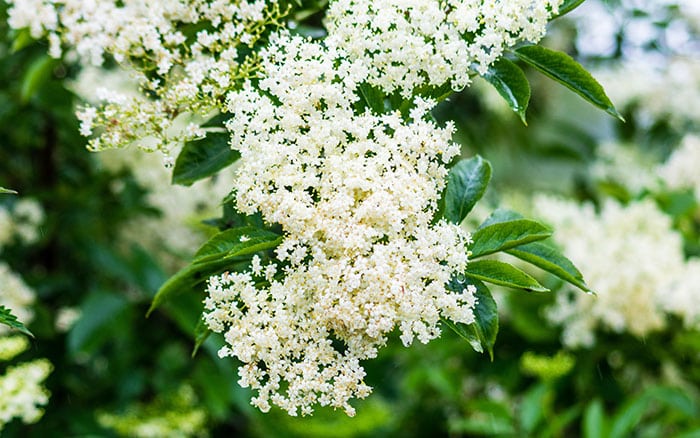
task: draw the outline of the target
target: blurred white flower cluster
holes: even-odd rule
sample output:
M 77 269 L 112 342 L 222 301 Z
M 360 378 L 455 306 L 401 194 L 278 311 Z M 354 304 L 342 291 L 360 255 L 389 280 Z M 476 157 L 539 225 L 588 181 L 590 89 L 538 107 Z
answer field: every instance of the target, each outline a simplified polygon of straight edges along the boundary
M 458 146 L 450 142 L 451 127 L 440 129 L 426 119 L 433 102 L 418 100 L 408 124 L 397 114 L 354 113 L 355 85 L 362 77 L 358 64 L 343 59 L 341 53 L 307 41 L 281 35 L 262 53 L 264 77 L 256 90 L 248 83 L 241 91 L 228 95 L 229 106 L 235 111 L 229 127 L 242 154 L 236 180 L 238 210 L 248 213 L 259 211 L 267 221 L 281 224 L 286 236 L 276 252 L 279 264 L 262 265 L 256 257 L 250 272 L 210 278 L 205 320 L 213 331 L 224 332 L 227 344 L 219 353 L 238 357 L 243 363 L 240 383 L 258 390 L 254 403 L 265 412 L 274 403 L 294 415 L 311 413 L 313 404 L 330 405 L 354 412 L 347 399 L 366 396 L 371 389 L 363 383 L 364 371 L 358 361 L 375 357 L 390 332 L 398 327 L 404 344 L 409 345 L 415 337 L 425 343 L 439 335 L 440 316 L 464 323 L 473 323 L 474 289 L 451 292 L 444 287 L 454 274 L 466 270 L 468 234 L 455 225 L 431 224 L 446 172 L 445 164 L 460 151 Z M 284 271 L 281 280 L 275 273 Z
M 440 86 L 449 82 L 454 89 L 461 89 L 470 84 L 472 74 L 484 74 L 490 65 L 502 56 L 505 49 L 523 41 L 538 42 L 544 35 L 547 22 L 552 15 L 557 13 L 562 0 L 499 0 L 477 1 L 453 0 L 338 0 L 331 2 L 326 18 L 329 35 L 325 42 L 331 47 L 345 50 L 351 60 L 359 60 L 367 71 L 367 81 L 389 93 L 398 91 L 406 98 L 410 98 L 415 89 L 422 86 Z
M 168 0 L 153 2 L 138 0 L 117 1 L 95 0 L 87 1 L 7 0 L 11 5 L 8 22 L 15 29 L 29 28 L 33 37 L 48 36 L 51 56 L 59 57 L 62 52 L 61 46 L 65 45 L 86 64 L 101 65 L 108 54 L 118 63 L 129 67 L 142 88 L 140 95 L 130 96 L 104 88 L 97 97 L 105 103 L 97 108 L 90 106 L 79 112 L 83 135 L 98 134 L 89 141 L 93 149 L 127 146 L 133 142 L 148 150 L 158 149 L 168 155 L 173 145 L 204 136 L 203 132 L 195 126 L 188 130 L 171 130 L 173 123 L 182 113 L 192 113 L 204 116 L 216 110 L 224 94 L 237 80 L 254 75 L 255 59 L 239 52 L 240 48 L 255 43 L 267 26 L 276 25 L 283 14 L 276 2 L 259 1 L 192 1 Z M 197 30 L 196 25 L 203 22 L 210 23 L 209 30 Z
M 596 331 L 627 332 L 639 338 L 665 327 L 668 313 L 679 315 L 691 329 L 696 327 L 700 317 L 700 305 L 683 305 L 697 302 L 697 273 L 691 273 L 698 268 L 697 260 L 685 261 L 681 236 L 673 230 L 670 217 L 661 212 L 652 200 L 636 201 L 624 206 L 612 200 L 605 201 L 597 213 L 592 204 L 581 204 L 539 195 L 535 200 L 535 210 L 557 230 L 554 237 L 567 255 L 583 273 L 590 288 L 596 292 L 596 296 L 564 291 L 557 296 L 556 304 L 549 309 L 546 315 L 550 321 L 563 327 L 562 343 L 570 347 L 588 347 L 594 344 Z
M 37 359 L 4 368 L 4 374 L 0 374 L 0 430 L 15 417 L 26 423 L 37 422 L 44 412 L 39 406 L 44 405 L 48 402 L 49 392 L 41 385 L 53 368 L 47 359 Z M 16 239 L 25 244 L 31 243 L 38 238 L 37 228 L 43 220 L 43 210 L 37 202 L 29 199 L 19 200 L 11 210 L 0 205 L 0 257 L 4 246 Z M 15 272 L 4 261 L 0 261 L 0 305 L 10 309 L 20 322 L 27 324 L 33 319 L 34 313 L 31 307 L 35 299 L 35 294 Z M 29 343 L 24 335 L 14 335 L 6 325 L 0 325 L 0 362 L 9 361 L 29 348 Z
M 658 168 L 658 173 L 668 187 L 674 189 L 693 189 L 696 199 L 700 200 L 700 136 L 693 134 L 686 135 L 680 145 L 672 154 L 664 164 Z

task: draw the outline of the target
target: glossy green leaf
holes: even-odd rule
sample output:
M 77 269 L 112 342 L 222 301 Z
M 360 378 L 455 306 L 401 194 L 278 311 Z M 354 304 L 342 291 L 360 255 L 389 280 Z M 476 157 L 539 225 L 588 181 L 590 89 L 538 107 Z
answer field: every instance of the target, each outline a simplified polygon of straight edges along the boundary
M 204 139 L 187 142 L 178 156 L 173 170 L 172 181 L 175 184 L 188 186 L 201 179 L 211 176 L 236 161 L 240 156 L 239 152 L 231 149 L 229 142 L 229 137 L 228 133 L 222 132 L 209 132 Z
M 499 58 L 489 69 L 483 77 L 492 85 L 505 100 L 509 106 L 520 118 L 526 126 L 526 111 L 530 101 L 531 92 L 529 83 L 524 73 L 516 64 L 505 58 Z
M 197 323 L 194 333 L 195 339 L 195 344 L 192 352 L 191 357 L 194 358 L 199 349 L 209 336 L 212 332 L 207 326 L 202 316 Z
M 597 107 L 602 109 L 614 117 L 624 121 L 606 94 L 603 88 L 592 75 L 577 62 L 567 54 L 542 47 L 538 45 L 531 45 L 518 48 L 513 52 L 517 57 L 546 75 L 570 89 Z
M 190 291 L 205 283 L 210 276 L 221 272 L 239 263 L 248 263 L 249 257 L 236 257 L 232 258 L 222 258 L 206 262 L 189 264 L 167 280 L 160 288 L 155 295 L 146 316 L 148 316 L 159 306 L 172 297 L 180 293 Z
M 0 187 L 0 194 L 17 194 L 17 192 L 13 190 Z
M 513 248 L 517 246 L 551 237 L 552 231 L 548 227 L 538 222 L 527 219 L 517 219 L 509 221 L 494 223 L 478 229 L 472 234 L 473 243 L 470 247 L 471 258 L 474 259 L 486 255 Z
M 474 157 L 460 161 L 449 171 L 447 178 L 447 186 L 445 190 L 444 200 L 445 204 L 444 209 L 444 217 L 449 221 L 458 224 L 462 221 L 473 208 L 476 203 L 484 194 L 491 177 L 491 168 L 490 163 L 478 155 Z
M 466 275 L 471 278 L 474 278 L 485 282 L 528 291 L 543 292 L 550 291 L 532 277 L 519 269 L 507 263 L 495 260 L 477 260 L 469 263 L 467 269 Z
M 575 286 L 586 292 L 592 292 L 585 283 L 582 275 L 571 261 L 554 248 L 542 243 L 534 242 L 506 250 L 507 253 L 542 269 Z
M 272 232 L 252 227 L 242 227 L 225 230 L 219 233 L 210 238 L 196 253 L 192 263 L 198 263 L 210 261 L 226 257 L 242 256 L 252 254 L 256 252 L 273 248 L 277 246 L 282 241 L 282 236 Z
M 281 241 L 283 236 L 267 231 L 252 227 L 241 227 L 225 230 L 215 235 L 198 250 L 192 263 L 179 271 L 162 285 L 156 294 L 148 311 L 147 316 L 156 308 L 171 297 L 184 291 L 189 291 L 204 283 L 210 276 L 237 265 L 246 264 L 255 252 L 275 248 Z
M 58 61 L 46 55 L 42 55 L 34 60 L 29 67 L 23 77 L 20 89 L 20 98 L 21 102 L 26 103 L 35 95 L 38 90 L 50 77 L 53 70 Z
M 0 324 L 3 324 L 19 331 L 25 334 L 33 337 L 33 335 L 26 327 L 22 322 L 20 322 L 10 309 L 0 304 Z
M 481 353 L 486 349 L 493 361 L 493 349 L 498 331 L 499 325 L 497 306 L 487 286 L 482 282 L 473 278 L 462 282 L 454 278 L 449 284 L 448 287 L 451 291 L 460 292 L 470 284 L 476 286 L 476 293 L 477 303 L 474 310 L 475 322 L 470 325 L 452 322 L 443 317 L 443 322 L 461 337 L 468 341 L 474 350 Z

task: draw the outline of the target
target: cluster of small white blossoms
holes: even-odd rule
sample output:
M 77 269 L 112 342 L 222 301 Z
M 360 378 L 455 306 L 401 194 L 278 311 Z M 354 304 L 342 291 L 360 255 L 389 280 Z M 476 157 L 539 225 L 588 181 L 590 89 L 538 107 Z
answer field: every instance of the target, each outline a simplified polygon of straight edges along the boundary
M 83 63 L 100 66 L 108 53 L 119 63 L 129 68 L 142 88 L 138 96 L 130 96 L 113 90 L 103 89 L 98 96 L 101 106 L 88 106 L 79 112 L 82 133 L 87 136 L 97 133 L 90 141 L 90 148 L 97 150 L 113 147 L 121 147 L 137 142 L 138 146 L 151 150 L 158 149 L 167 154 L 172 146 L 204 136 L 196 124 L 174 136 L 171 127 L 177 116 L 183 113 L 193 113 L 204 116 L 216 110 L 223 102 L 223 96 L 237 80 L 254 75 L 255 58 L 241 55 L 240 47 L 254 44 L 268 26 L 278 26 L 283 13 L 275 1 L 250 1 L 165 0 L 154 2 L 139 0 L 116 1 L 112 0 L 6 0 L 12 7 L 8 10 L 10 27 L 17 29 L 28 28 L 33 37 L 47 36 L 50 44 L 49 54 L 58 58 L 62 53 L 62 45 L 69 47 Z M 206 23 L 206 27 L 192 35 L 187 32 L 198 23 Z
M 19 418 L 25 423 L 32 423 L 38 420 L 44 412 L 38 407 L 48 402 L 49 392 L 41 385 L 53 368 L 51 364 L 47 359 L 37 359 L 6 368 L 4 375 L 0 373 L 0 429 L 14 418 Z M 17 274 L 12 271 L 4 262 L 0 262 L 0 305 L 8 307 L 20 322 L 27 324 L 33 319 L 33 313 L 31 307 L 35 298 L 34 293 Z M 8 327 L 0 324 L 0 361 L 8 361 L 28 348 L 28 343 L 24 335 L 11 335 Z
M 470 74 L 484 74 L 492 63 L 502 56 L 505 49 L 523 41 L 536 43 L 544 36 L 547 22 L 557 12 L 562 0 L 334 0 L 330 4 L 325 23 L 328 30 L 327 46 L 345 50 L 350 59 L 360 61 L 367 70 L 368 82 L 390 93 L 398 91 L 408 99 L 415 89 L 422 86 L 439 86 L 449 83 L 455 89 L 461 89 L 470 84 Z
M 639 337 L 663 328 L 666 322 L 665 307 L 673 295 L 680 293 L 677 282 L 687 273 L 681 236 L 673 230 L 670 218 L 661 212 L 651 200 L 639 201 L 623 206 L 612 200 L 606 201 L 597 214 L 591 204 L 582 204 L 540 196 L 535 199 L 536 211 L 557 230 L 555 238 L 567 255 L 581 271 L 590 287 L 597 295 L 589 295 L 574 291 L 559 294 L 555 305 L 545 314 L 551 322 L 563 326 L 562 342 L 569 347 L 590 347 L 595 341 L 595 331 L 599 329 L 620 333 L 627 332 Z
M 657 185 L 656 176 L 654 170 L 657 165 L 657 161 L 653 155 L 634 144 L 622 143 L 615 141 L 608 141 L 598 145 L 596 152 L 596 159 L 589 168 L 590 176 L 599 181 L 612 182 L 622 186 L 634 196 Z
M 454 274 L 466 270 L 468 233 L 443 221 L 430 225 L 447 171 L 445 166 L 460 150 L 451 140 L 452 125 L 442 129 L 426 119 L 434 102 L 417 99 L 408 124 L 397 114 L 354 113 L 355 89 L 366 73 L 359 62 L 348 61 L 340 51 L 282 34 L 274 37 L 262 56 L 263 77 L 255 88 L 249 83 L 227 97 L 233 117 L 227 125 L 242 156 L 235 181 L 237 209 L 246 213 L 261 212 L 266 221 L 280 224 L 286 233 L 276 252 L 278 263 L 266 262 L 255 256 L 250 271 L 210 277 L 204 319 L 213 332 L 223 332 L 227 345 L 218 352 L 222 356 L 235 356 L 245 364 L 239 368 L 240 384 L 258 391 L 252 402 L 265 412 L 274 404 L 294 415 L 311 413 L 315 404 L 335 406 L 353 415 L 348 399 L 366 397 L 372 389 L 363 382 L 365 372 L 359 361 L 375 357 L 391 331 L 398 327 L 405 346 L 417 338 L 424 343 L 440 335 L 440 317 L 467 324 L 473 322 L 474 288 L 451 293 L 444 287 Z
M 688 134 L 683 139 L 680 145 L 672 154 L 664 164 L 658 168 L 658 174 L 669 188 L 676 189 L 693 189 L 695 194 L 696 198 L 700 200 L 700 167 L 700 136 L 693 134 Z
M 44 213 L 40 204 L 35 200 L 28 198 L 23 198 L 14 203 L 12 206 L 0 205 L 0 254 L 2 253 L 3 247 L 13 242 L 28 244 L 35 242 L 39 237 L 39 225 L 44 221 Z

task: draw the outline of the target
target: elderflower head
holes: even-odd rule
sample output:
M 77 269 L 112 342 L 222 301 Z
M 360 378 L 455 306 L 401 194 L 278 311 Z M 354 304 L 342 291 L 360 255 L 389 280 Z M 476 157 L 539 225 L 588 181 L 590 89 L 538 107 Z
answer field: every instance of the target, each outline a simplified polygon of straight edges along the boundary
M 663 305 L 674 288 L 674 281 L 685 270 L 681 237 L 671 229 L 671 219 L 663 214 L 651 200 L 639 201 L 623 206 L 611 200 L 606 201 L 597 215 L 591 204 L 578 205 L 572 202 L 538 196 L 535 201 L 536 209 L 557 231 L 555 238 L 567 255 L 582 272 L 596 296 L 579 293 L 562 293 L 557 296 L 556 304 L 548 310 L 546 317 L 554 323 L 563 326 L 563 343 L 569 347 L 590 346 L 594 343 L 596 329 L 602 329 L 618 333 L 626 331 L 639 338 L 665 325 Z
M 424 85 L 439 86 L 448 83 L 457 90 L 469 85 L 471 73 L 484 74 L 492 63 L 502 56 L 505 49 L 523 41 L 537 42 L 543 37 L 548 19 L 558 11 L 561 0 L 446 0 L 336 0 L 331 2 L 326 17 L 328 32 L 326 42 L 329 46 L 344 49 L 350 58 L 361 62 L 368 71 L 368 81 L 390 93 L 399 90 L 404 97 L 410 97 L 415 89 Z
M 363 382 L 365 372 L 359 361 L 373 358 L 396 327 L 405 346 L 416 338 L 424 343 L 440 335 L 440 317 L 467 324 L 474 322 L 474 287 L 455 292 L 446 290 L 446 282 L 466 268 L 468 233 L 443 221 L 431 224 L 447 171 L 445 166 L 460 150 L 450 139 L 452 127 L 440 128 L 426 119 L 433 102 L 418 100 L 407 124 L 398 114 L 355 113 L 351 105 L 358 99 L 353 90 L 361 78 L 360 64 L 347 60 L 341 51 L 282 34 L 275 37 L 262 55 L 263 76 L 257 90 L 249 84 L 227 97 L 233 116 L 228 126 L 241 157 L 235 181 L 237 209 L 246 213 L 261 212 L 266 221 L 281 224 L 286 236 L 275 252 L 279 263 L 254 260 L 251 272 L 227 273 L 209 278 L 204 320 L 213 331 L 223 333 L 227 344 L 218 354 L 236 357 L 244 363 L 239 369 L 240 384 L 258 391 L 252 402 L 264 412 L 276 404 L 294 415 L 311 413 L 315 404 L 340 408 L 354 415 L 348 399 L 366 397 L 372 389 Z M 257 285 L 270 266 L 275 266 L 266 286 Z
M 156 2 L 104 0 L 98 1 L 66 0 L 7 0 L 10 5 L 8 22 L 13 29 L 28 28 L 35 38 L 47 35 L 51 46 L 49 51 L 52 56 L 59 56 L 63 44 L 85 64 L 101 66 L 107 54 L 131 73 L 140 88 L 135 96 L 115 90 L 102 90 L 97 106 L 89 105 L 78 111 L 81 133 L 94 136 L 88 144 L 91 149 L 98 150 L 135 144 L 146 150 L 160 150 L 166 154 L 182 143 L 196 139 L 199 134 L 196 130 L 173 131 L 177 118 L 184 113 L 205 117 L 220 108 L 225 93 L 243 79 L 255 76 L 256 56 L 242 54 L 240 48 L 253 47 L 267 28 L 281 26 L 281 18 L 286 14 L 275 1 L 251 1 L 165 0 Z M 203 29 L 188 38 L 185 29 L 204 23 Z

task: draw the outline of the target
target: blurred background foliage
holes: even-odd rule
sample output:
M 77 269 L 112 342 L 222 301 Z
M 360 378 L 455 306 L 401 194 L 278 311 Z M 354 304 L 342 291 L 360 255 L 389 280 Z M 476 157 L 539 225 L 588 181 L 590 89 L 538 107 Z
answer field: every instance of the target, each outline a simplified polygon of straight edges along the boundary
M 546 310 L 563 291 L 538 295 L 503 291 L 498 294 L 501 323 L 493 361 L 475 352 L 450 330 L 428 345 L 416 345 L 408 349 L 395 340 L 376 359 L 365 364 L 374 394 L 357 403 L 357 417 L 321 408 L 313 417 L 296 419 L 276 409 L 264 415 L 249 405 L 250 393 L 237 385 L 236 362 L 215 355 L 223 340 L 213 336 L 191 357 L 201 293 L 180 296 L 146 319 L 145 314 L 155 291 L 188 258 L 188 246 L 171 246 L 208 233 L 200 220 L 217 216 L 219 206 L 193 200 L 184 213 L 164 177 L 143 175 L 127 162 L 148 159 L 136 152 L 118 166 L 105 154 L 87 153 L 74 115 L 77 69 L 69 64 L 48 59 L 44 43 L 22 42 L 5 27 L 5 10 L 0 11 L 0 186 L 18 190 L 20 195 L 0 195 L 0 206 L 11 212 L 21 200 L 33 199 L 44 212 L 32 242 L 8 238 L 0 257 L 36 294 L 30 330 L 35 334 L 29 349 L 0 368 L 35 358 L 47 358 L 54 367 L 45 385 L 51 394 L 42 419 L 28 426 L 17 419 L 5 425 L 1 436 L 295 436 L 316 437 L 395 436 L 549 436 L 623 437 L 700 436 L 700 332 L 674 316 L 666 316 L 664 327 L 639 337 L 622 330 L 597 329 L 593 345 L 573 348 L 562 343 L 562 331 L 546 317 Z M 486 198 L 492 207 L 505 205 L 521 210 L 531 209 L 533 193 L 555 194 L 577 203 L 588 201 L 600 212 L 606 199 L 616 199 L 622 206 L 649 198 L 669 217 L 673 232 L 681 236 L 686 257 L 700 255 L 700 189 L 675 189 L 658 182 L 658 169 L 686 138 L 700 131 L 700 46 L 700 11 L 691 0 L 589 0 L 573 14 L 554 21 L 544 45 L 569 52 L 599 78 L 628 122 L 621 124 L 541 76 L 532 74 L 533 95 L 526 127 L 482 80 L 439 106 L 437 120 L 455 120 L 465 157 L 477 152 L 491 161 L 496 172 Z M 201 190 L 219 190 L 215 180 Z

